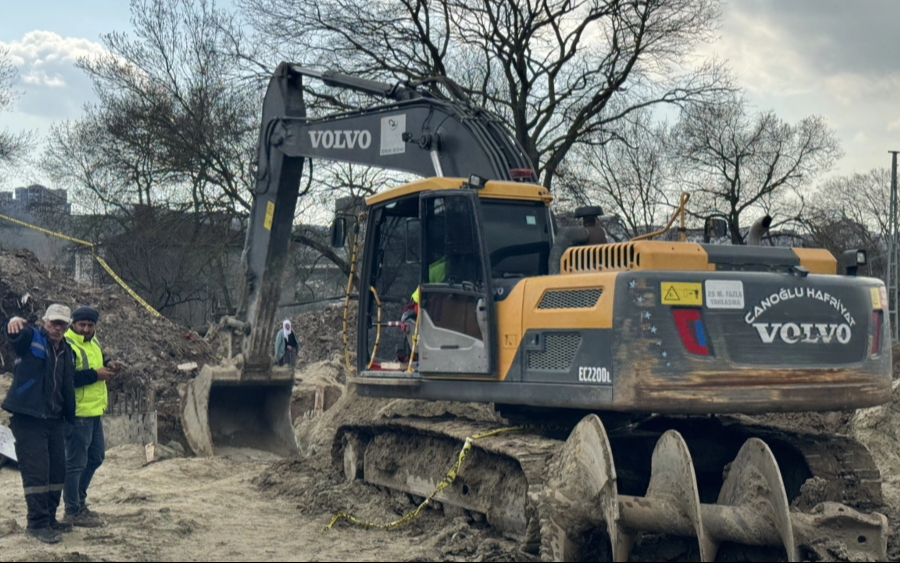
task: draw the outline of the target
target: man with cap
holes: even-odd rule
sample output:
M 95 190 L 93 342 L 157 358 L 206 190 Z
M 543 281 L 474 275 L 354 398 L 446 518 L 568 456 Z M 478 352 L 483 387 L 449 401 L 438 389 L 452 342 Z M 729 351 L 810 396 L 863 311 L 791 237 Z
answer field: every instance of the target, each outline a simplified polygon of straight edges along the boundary
M 75 418 L 73 424 L 66 425 L 65 436 L 66 464 L 65 486 L 64 490 L 65 514 L 64 522 L 83 527 L 96 527 L 102 525 L 101 517 L 88 508 L 86 502 L 87 490 L 94 474 L 105 458 L 105 444 L 102 422 L 102 416 L 106 408 L 108 399 L 106 381 L 126 366 L 120 361 L 105 360 L 95 333 L 100 314 L 96 309 L 84 306 L 76 309 L 72 316 L 72 325 L 64 336 L 74 351 Z
M 24 317 L 12 317 L 4 326 L 8 340 L 18 357 L 11 386 L 1 407 L 11 413 L 10 425 L 15 441 L 15 449 L 22 478 L 27 509 L 26 533 L 46 543 L 60 542 L 59 532 L 71 531 L 72 525 L 57 521 L 56 514 L 65 480 L 64 420 L 74 422 L 75 408 L 73 352 L 63 336 L 70 323 L 70 308 L 60 304 L 52 304 L 46 309 L 41 327 L 28 326 Z

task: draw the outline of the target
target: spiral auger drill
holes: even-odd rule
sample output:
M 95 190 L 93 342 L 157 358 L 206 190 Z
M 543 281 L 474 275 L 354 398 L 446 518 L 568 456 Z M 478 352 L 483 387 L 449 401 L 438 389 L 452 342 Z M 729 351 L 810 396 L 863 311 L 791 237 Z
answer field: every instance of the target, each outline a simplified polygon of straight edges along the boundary
M 643 497 L 618 494 L 612 448 L 602 423 L 596 415 L 589 415 L 577 425 L 562 448 L 547 467 L 546 484 L 538 499 L 541 531 L 541 558 L 546 561 L 576 560 L 579 540 L 589 530 L 599 527 L 607 528 L 613 561 L 627 561 L 637 536 L 642 533 L 697 537 L 701 561 L 714 561 L 720 545 L 725 542 L 756 546 L 783 546 L 788 561 L 800 561 L 802 553 L 813 551 L 819 560 L 829 560 L 829 550 L 837 548 L 852 560 L 886 560 L 887 518 L 879 513 L 863 514 L 835 502 L 820 503 L 809 514 L 791 510 L 777 461 L 767 444 L 758 438 L 747 439 L 731 465 L 715 504 L 701 504 L 691 455 L 685 441 L 677 431 L 670 430 L 661 436 L 653 452 L 649 485 Z

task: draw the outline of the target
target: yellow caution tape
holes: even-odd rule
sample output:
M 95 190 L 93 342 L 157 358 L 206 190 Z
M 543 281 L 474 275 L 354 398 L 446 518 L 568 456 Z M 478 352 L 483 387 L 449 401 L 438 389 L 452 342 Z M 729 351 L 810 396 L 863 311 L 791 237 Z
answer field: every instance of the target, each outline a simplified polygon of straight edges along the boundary
M 91 247 L 93 247 L 93 243 L 88 242 L 43 228 L 27 223 L 17 219 L 0 214 L 0 218 L 32 229 L 53 236 Z
M 349 513 L 342 512 L 335 514 L 329 523 L 322 529 L 323 533 L 333 528 L 337 521 L 344 520 L 365 528 L 393 529 L 413 519 L 428 505 L 434 500 L 435 496 L 456 480 L 463 462 L 472 446 L 472 442 L 487 437 L 507 432 L 522 430 L 525 426 L 515 426 L 496 429 L 476 434 L 466 438 L 463 447 L 459 453 L 456 461 L 442 480 L 428 498 L 427 498 L 414 509 L 397 520 L 384 524 L 380 524 L 362 520 Z
M 143 299 L 122 280 L 100 256 L 94 253 L 92 248 L 92 254 L 95 259 L 116 282 L 131 296 L 148 311 L 152 314 L 158 317 L 163 316 Z
M 349 372 L 354 371 L 350 358 L 350 350 L 348 340 L 348 325 L 349 309 L 354 276 L 355 276 L 356 258 L 358 247 L 358 222 L 353 231 L 353 241 L 351 245 L 350 266 L 350 270 L 347 283 L 343 314 L 342 332 L 346 367 Z M 358 220 L 361 221 L 361 214 Z M 369 365 L 371 366 L 371 360 Z
M 79 239 L 30 224 L 26 222 L 4 215 L 0 214 L 0 218 L 11 222 L 43 233 L 52 236 L 89 247 L 91 251 L 92 256 L 117 283 L 131 296 L 149 312 L 155 316 L 161 317 L 162 315 L 130 288 L 95 251 L 95 246 L 93 243 Z

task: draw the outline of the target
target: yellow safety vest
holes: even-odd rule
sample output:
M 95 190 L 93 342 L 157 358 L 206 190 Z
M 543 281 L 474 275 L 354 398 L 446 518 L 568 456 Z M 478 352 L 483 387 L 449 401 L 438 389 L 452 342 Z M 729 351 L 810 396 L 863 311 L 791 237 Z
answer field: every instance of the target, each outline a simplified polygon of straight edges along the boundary
M 446 274 L 447 260 L 446 256 L 431 263 L 429 267 L 429 283 L 439 283 L 445 280 Z M 412 295 L 412 299 L 417 305 L 419 302 L 419 290 L 418 286 Z
M 91 384 L 75 388 L 76 404 L 76 417 L 93 417 L 103 415 L 108 403 L 108 395 L 106 381 L 99 380 Z M 81 370 L 92 369 L 96 370 L 103 367 L 103 356 L 96 335 L 89 341 L 85 342 L 84 337 L 76 333 L 71 328 L 66 331 L 65 338 L 72 347 L 75 354 L 75 370 Z

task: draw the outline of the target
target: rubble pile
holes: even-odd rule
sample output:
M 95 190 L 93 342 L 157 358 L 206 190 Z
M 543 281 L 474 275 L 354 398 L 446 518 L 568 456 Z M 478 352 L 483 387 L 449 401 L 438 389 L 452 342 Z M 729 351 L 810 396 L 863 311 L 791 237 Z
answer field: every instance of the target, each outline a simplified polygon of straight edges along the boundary
M 153 399 L 158 418 L 158 438 L 160 443 L 183 440 L 179 419 L 179 401 L 178 384 L 192 377 L 192 372 L 177 369 L 178 365 L 193 361 L 199 365 L 216 360 L 211 347 L 194 333 L 162 317 L 155 316 L 141 306 L 118 285 L 95 287 L 76 282 L 65 273 L 42 265 L 31 252 L 24 250 L 7 250 L 0 247 L 0 316 L 3 322 L 13 316 L 22 316 L 32 323 L 40 322 L 40 317 L 49 303 L 61 303 L 73 308 L 86 305 L 99 309 L 101 315 L 97 335 L 106 357 L 123 360 L 129 368 L 108 382 L 112 400 L 119 396 L 145 396 Z M 0 371 L 12 372 L 13 352 L 6 344 L 5 335 L 0 335 Z
M 317 310 L 302 313 L 291 319 L 293 329 L 298 339 L 299 350 L 297 366 L 300 368 L 317 362 L 330 360 L 338 356 L 343 363 L 345 351 L 343 328 L 345 307 L 343 303 L 329 305 Z M 349 350 L 351 362 L 355 363 L 357 338 L 357 301 L 351 301 L 347 313 L 347 346 Z

